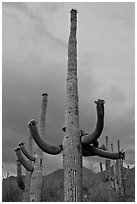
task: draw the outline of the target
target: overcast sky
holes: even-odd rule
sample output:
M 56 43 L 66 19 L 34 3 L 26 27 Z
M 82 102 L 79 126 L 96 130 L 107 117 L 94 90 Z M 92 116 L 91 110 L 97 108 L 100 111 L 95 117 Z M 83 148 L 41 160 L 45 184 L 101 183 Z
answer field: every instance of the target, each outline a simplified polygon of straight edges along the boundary
M 28 131 L 27 124 L 29 120 L 33 118 L 39 121 L 41 108 L 41 95 L 44 91 L 48 93 L 48 99 L 46 121 L 46 140 L 51 144 L 60 144 L 63 138 L 62 126 L 64 128 L 65 106 L 65 98 L 67 67 L 67 43 L 69 35 L 70 23 L 70 10 L 75 7 L 78 11 L 78 28 L 77 32 L 78 50 L 78 71 L 79 93 L 80 127 L 84 130 L 89 132 L 94 130 L 96 122 L 96 110 L 94 100 L 100 98 L 105 100 L 105 124 L 103 132 L 99 140 L 101 146 L 105 141 L 105 136 L 108 135 L 110 143 L 113 143 L 115 151 L 117 150 L 117 140 L 120 139 L 122 149 L 126 150 L 126 164 L 134 165 L 135 159 L 134 155 L 135 147 L 135 134 L 134 130 L 135 114 L 135 104 L 134 85 L 135 81 L 134 36 L 134 26 L 135 20 L 134 3 L 81 3 L 57 3 L 2 3 L 2 68 L 3 72 L 2 81 L 2 102 L 3 130 L 3 166 L 4 172 L 9 171 L 16 174 L 16 157 L 14 149 L 20 141 L 28 142 Z M 44 169 L 45 173 L 50 172 L 62 167 L 62 154 L 55 156 L 44 154 Z M 99 166 L 99 162 L 106 161 L 97 157 L 89 157 L 84 160 L 84 165 L 95 170 Z

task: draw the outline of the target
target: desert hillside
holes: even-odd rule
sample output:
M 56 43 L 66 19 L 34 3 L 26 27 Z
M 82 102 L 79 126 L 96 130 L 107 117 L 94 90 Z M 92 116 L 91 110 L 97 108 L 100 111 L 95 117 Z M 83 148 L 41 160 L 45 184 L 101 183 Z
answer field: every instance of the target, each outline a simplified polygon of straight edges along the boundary
M 83 168 L 83 181 L 84 201 L 87 202 L 117 202 L 119 201 L 117 196 L 114 190 L 111 188 L 109 183 L 103 181 L 102 174 L 100 173 L 97 174 L 86 168 Z M 63 171 L 64 170 L 60 169 L 43 177 L 43 179 L 42 196 L 41 201 L 52 202 L 63 202 Z M 2 182 L 2 201 L 5 202 L 17 202 L 22 201 L 22 197 L 23 191 L 19 189 L 19 188 L 16 182 L 16 177 L 11 176 L 6 179 L 5 178 Z M 126 182 L 126 193 L 127 201 L 131 201 L 129 202 L 135 201 L 135 167 L 131 169 L 130 168 L 129 173 Z

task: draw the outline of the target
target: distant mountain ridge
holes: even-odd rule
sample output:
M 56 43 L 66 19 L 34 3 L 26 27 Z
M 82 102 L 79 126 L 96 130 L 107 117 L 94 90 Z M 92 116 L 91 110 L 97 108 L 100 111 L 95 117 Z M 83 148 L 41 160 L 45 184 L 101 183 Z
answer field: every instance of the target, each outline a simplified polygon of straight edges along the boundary
M 110 186 L 108 182 L 104 182 L 101 173 L 95 173 L 89 169 L 83 167 L 83 193 L 84 201 L 91 202 L 109 202 L 113 201 L 117 202 L 118 198 L 115 192 Z M 63 169 L 59 169 L 45 176 L 43 176 L 42 193 L 41 201 L 52 202 L 63 202 L 64 193 L 63 190 L 63 179 L 64 181 Z M 23 191 L 19 189 L 19 188 L 16 182 L 16 177 L 12 176 L 2 180 L 2 201 L 5 202 L 20 202 L 22 201 L 22 197 Z M 132 202 L 136 201 L 135 200 L 135 167 L 129 170 L 129 174 L 126 183 L 126 191 L 127 201 Z M 126 170 L 125 168 L 124 171 Z

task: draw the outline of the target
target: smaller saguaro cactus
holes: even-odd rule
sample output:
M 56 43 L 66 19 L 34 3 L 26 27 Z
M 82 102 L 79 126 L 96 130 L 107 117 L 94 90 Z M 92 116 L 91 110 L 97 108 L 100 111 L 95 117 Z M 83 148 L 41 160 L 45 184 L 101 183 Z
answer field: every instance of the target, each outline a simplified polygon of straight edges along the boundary
M 35 157 L 33 157 L 30 153 L 32 153 L 32 139 L 33 138 L 29 138 L 29 152 L 26 149 L 23 142 L 19 143 L 19 147 L 15 149 L 16 154 L 21 168 L 21 164 L 23 165 L 26 170 L 25 180 L 24 185 L 23 198 L 23 202 L 29 202 L 30 200 L 30 191 L 31 179 L 31 175 L 34 169 L 34 167 L 32 165 L 31 161 L 35 161 Z M 22 154 L 23 153 L 28 159 L 28 161 L 26 160 Z M 17 180 L 19 184 L 18 171 L 17 174 L 17 178 L 18 178 Z M 20 181 L 22 177 L 20 175 Z M 16 169 L 19 171 L 18 169 L 20 168 Z M 31 135 L 29 136 L 31 137 Z
M 125 201 L 126 201 L 125 184 L 125 180 L 127 179 L 129 168 L 129 164 L 127 170 L 124 176 L 123 167 L 123 161 L 125 154 L 123 151 L 120 151 L 120 141 L 118 139 L 118 153 L 121 152 L 123 155 L 124 156 L 120 158 L 116 158 L 118 159 L 112 163 L 114 164 L 110 167 L 111 169 L 111 171 L 109 173 L 109 179 L 106 181 L 110 181 L 111 187 L 115 190 L 118 195 L 120 200 Z M 101 173 L 102 171 L 102 176 L 104 176 L 102 168 L 102 162 L 100 165 Z M 113 153 L 113 144 L 111 144 L 111 149 Z M 107 180 L 105 179 L 104 179 L 105 181 Z
M 22 171 L 21 162 L 18 160 L 16 161 L 17 165 L 17 183 L 20 189 L 23 190 L 25 189 L 24 180 L 23 181 Z
M 35 157 L 36 159 L 34 163 L 34 171 L 32 177 L 31 187 L 30 194 L 30 201 L 33 202 L 40 202 L 41 200 L 41 195 L 42 181 L 43 159 L 43 151 L 38 147 L 40 146 L 36 145 L 35 153 Z M 45 121 L 46 115 L 47 101 L 48 95 L 47 93 L 43 93 L 42 96 L 42 101 L 41 110 L 40 121 L 39 128 L 40 136 L 41 136 L 43 140 L 45 136 Z M 30 123 L 29 126 L 30 128 Z M 35 142 L 35 139 L 34 140 Z
M 118 179 L 119 191 L 119 195 L 122 201 L 126 201 L 126 197 L 125 186 L 125 181 L 128 175 L 128 171 L 127 172 L 127 173 L 124 178 L 123 171 L 123 160 L 119 159 L 118 162 Z M 120 140 L 118 140 L 118 151 L 120 151 Z M 129 171 L 129 165 L 128 167 L 127 171 L 128 169 Z
M 43 152 L 53 155 L 57 155 L 58 154 L 62 151 L 62 147 L 61 145 L 57 146 L 53 146 L 46 143 L 45 140 L 45 135 L 46 137 L 45 130 L 45 121 L 46 115 L 47 99 L 48 95 L 49 94 L 46 93 L 42 94 L 42 104 L 40 120 L 39 131 L 36 125 L 37 123 L 33 118 L 28 124 L 29 128 L 32 136 L 37 145 L 36 146 L 35 157 L 36 159 L 34 163 L 34 171 L 32 177 L 31 187 L 30 196 L 30 201 L 33 202 L 39 202 L 41 201 L 41 197 L 42 179 L 42 175 L 43 157 Z
M 32 156 L 33 151 L 32 153 L 33 149 L 33 139 L 30 133 L 29 135 L 28 150 L 28 152 L 26 149 L 23 142 L 19 143 L 19 146 L 22 152 L 28 159 L 28 163 L 31 165 L 32 165 L 32 161 L 35 162 L 35 158 L 36 157 Z M 32 172 L 31 172 L 27 170 L 26 169 L 25 182 L 25 188 L 23 192 L 23 202 L 26 202 L 30 201 L 30 192 L 31 180 Z
M 106 180 L 110 180 L 110 159 L 106 159 L 105 161 L 106 169 Z M 109 146 L 108 143 L 109 145 L 109 140 L 107 135 L 106 137 L 106 151 L 109 151 Z
M 118 169 L 116 168 L 118 161 L 118 160 L 114 161 L 113 160 L 112 171 L 113 176 L 110 175 L 112 183 L 111 181 L 112 188 L 116 191 L 117 194 L 118 192 Z M 111 151 L 113 152 L 114 151 L 113 144 L 111 144 Z

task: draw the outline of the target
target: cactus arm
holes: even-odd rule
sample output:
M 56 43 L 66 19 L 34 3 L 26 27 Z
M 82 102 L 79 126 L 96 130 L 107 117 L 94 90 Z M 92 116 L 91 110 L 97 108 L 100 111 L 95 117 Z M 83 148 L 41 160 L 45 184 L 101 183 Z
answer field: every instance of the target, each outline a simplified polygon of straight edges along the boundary
M 23 156 L 21 152 L 20 148 L 16 148 L 15 150 L 18 160 L 19 160 L 26 170 L 33 172 L 34 169 L 33 166 L 28 163 Z
M 122 152 L 116 153 L 118 152 L 111 153 L 103 150 L 99 148 L 94 147 L 90 145 L 83 145 L 83 149 L 85 149 L 86 153 L 90 156 L 99 156 L 104 158 L 108 158 L 113 160 L 117 159 L 121 159 L 122 158 L 124 153 Z
M 46 143 L 40 136 L 36 125 L 36 121 L 35 120 L 31 120 L 29 123 L 29 127 L 33 138 L 39 147 L 46 153 L 54 155 L 59 154 L 61 151 L 62 150 L 60 146 L 52 146 Z
M 35 157 L 30 154 L 26 149 L 23 142 L 22 142 L 18 144 L 20 145 L 19 146 L 24 155 L 30 160 L 33 161 L 35 161 Z
M 82 155 L 83 157 L 96 156 L 92 151 L 90 153 L 88 150 L 82 149 Z
M 17 165 L 17 179 L 16 177 L 17 183 L 18 185 L 21 190 L 24 190 L 25 189 L 25 185 L 23 179 L 22 173 L 21 162 L 18 160 L 16 161 Z
M 122 157 L 121 152 L 117 153 L 117 152 L 110 153 L 112 152 L 107 152 L 98 148 L 93 147 L 93 152 L 98 156 L 106 158 L 113 159 L 111 160 L 120 159 Z
M 100 99 L 97 99 L 99 100 L 94 102 L 97 104 L 97 121 L 96 125 L 95 130 L 91 133 L 82 137 L 81 139 L 83 144 L 90 144 L 96 141 L 100 136 L 102 132 L 104 125 L 104 105 L 105 101 Z

